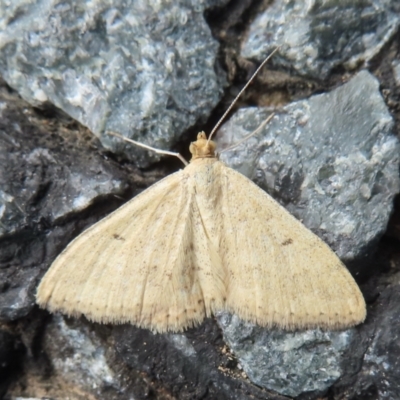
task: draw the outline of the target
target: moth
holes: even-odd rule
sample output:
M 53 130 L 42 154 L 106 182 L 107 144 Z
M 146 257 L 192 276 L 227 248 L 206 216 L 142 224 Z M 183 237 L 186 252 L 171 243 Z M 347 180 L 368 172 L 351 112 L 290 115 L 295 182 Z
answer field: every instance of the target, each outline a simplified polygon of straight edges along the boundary
M 264 326 L 291 330 L 315 328 L 340 329 L 357 325 L 365 319 L 366 309 L 363 297 L 356 283 L 344 265 L 328 246 L 266 193 L 244 176 L 225 165 L 216 155 L 216 144 L 201 131 L 190 147 L 192 158 L 189 165 L 155 184 L 80 235 L 59 255 L 43 278 L 37 290 L 37 304 L 51 311 L 60 311 L 71 316 L 85 315 L 90 320 L 103 323 L 129 323 L 158 332 L 178 332 L 198 324 L 218 310 L 222 309 L 235 313 L 242 319 Z

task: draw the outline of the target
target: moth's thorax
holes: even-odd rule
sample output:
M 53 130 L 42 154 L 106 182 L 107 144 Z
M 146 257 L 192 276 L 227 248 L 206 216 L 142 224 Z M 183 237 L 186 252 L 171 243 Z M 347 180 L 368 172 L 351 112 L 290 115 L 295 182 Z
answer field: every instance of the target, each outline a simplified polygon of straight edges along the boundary
M 215 153 L 216 145 L 212 140 L 208 141 L 204 132 L 200 132 L 197 137 L 197 141 L 191 143 L 189 149 L 192 155 L 191 161 L 201 158 L 217 158 Z

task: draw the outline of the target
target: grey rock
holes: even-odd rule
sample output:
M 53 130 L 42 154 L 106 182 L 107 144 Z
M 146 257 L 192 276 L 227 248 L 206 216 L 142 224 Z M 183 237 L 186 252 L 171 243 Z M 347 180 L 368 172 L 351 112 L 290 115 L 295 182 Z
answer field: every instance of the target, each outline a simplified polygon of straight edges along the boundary
M 22 268 L 12 268 L 14 269 L 4 271 L 0 270 L 0 276 L 2 279 L 0 286 L 0 320 L 15 320 L 27 315 L 35 305 L 35 299 L 34 295 L 37 284 L 37 278 L 40 273 L 40 269 Z M 37 248 L 41 252 L 42 248 Z
M 229 165 L 246 175 L 280 201 L 288 210 L 327 242 L 343 261 L 351 261 L 366 255 L 374 246 L 385 230 L 393 207 L 393 199 L 400 188 L 399 173 L 399 140 L 392 134 L 393 120 L 380 94 L 378 81 L 367 71 L 361 71 L 347 83 L 329 93 L 314 96 L 308 99 L 292 103 L 279 112 L 267 127 L 235 149 L 222 153 L 221 158 Z M 270 112 L 264 108 L 246 108 L 238 111 L 220 130 L 218 136 L 219 150 L 238 141 L 262 123 Z
M 119 178 L 117 168 L 111 168 L 98 157 L 87 157 L 84 151 L 77 149 L 67 149 L 65 143 L 48 148 L 47 138 L 44 129 L 30 122 L 29 118 L 24 111 L 12 98 L 4 96 L 4 91 L 0 96 L 0 106 L 2 110 L 0 114 L 0 162 L 3 166 L 0 173 L 0 237 L 17 233 L 31 224 L 33 216 L 37 222 L 41 217 L 46 219 L 47 223 L 53 224 L 73 213 L 81 211 L 91 205 L 96 198 L 111 194 L 120 194 L 126 189 L 126 182 Z
M 351 353 L 361 355 L 356 370 L 350 371 L 341 378 L 333 387 L 332 392 L 334 400 L 346 398 L 353 399 L 365 399 L 370 398 L 395 400 L 400 398 L 400 344 L 399 340 L 400 330 L 399 306 L 400 302 L 400 277 L 398 271 L 393 277 L 383 276 L 373 285 L 379 298 L 370 309 L 366 323 L 361 327 L 359 339 L 352 344 Z
M 88 326 L 76 324 L 68 325 L 63 316 L 55 315 L 53 319 L 46 329 L 46 334 L 47 338 L 44 349 L 50 358 L 50 361 L 56 375 L 62 376 L 65 381 L 87 391 L 91 391 L 99 395 L 103 392 L 105 387 L 117 390 L 120 388 L 119 378 L 108 363 L 105 354 L 105 350 L 99 338 L 92 332 Z
M 110 199 L 125 193 L 128 181 L 117 167 L 107 162 L 98 154 L 90 154 L 83 144 L 84 140 L 71 144 L 74 133 L 60 123 L 58 127 L 65 135 L 51 133 L 49 121 L 36 115 L 30 107 L 16 95 L 8 93 L 4 87 L 0 87 L 0 273 L 0 320 L 14 320 L 27 315 L 34 305 L 34 294 L 38 279 L 42 271 L 66 245 L 85 225 L 85 218 L 81 218 L 69 225 L 64 222 L 104 196 Z M 61 230 L 56 228 L 58 224 L 65 224 Z
M 14 397 L 10 399 L 12 400 L 43 400 L 43 398 L 33 397 L 23 397 L 17 396 L 19 397 Z
M 148 330 L 126 325 L 118 326 L 113 329 L 113 336 L 116 350 L 122 360 L 132 369 L 141 371 L 149 376 L 154 376 L 163 383 L 172 396 L 184 400 L 207 399 L 232 400 L 252 399 L 267 400 L 284 400 L 288 398 L 275 393 L 258 387 L 243 378 L 240 370 L 235 367 L 233 359 L 222 353 L 221 348 L 225 346 L 223 342 L 217 324 L 208 319 L 197 328 L 190 329 L 182 334 L 154 334 Z
M 9 385 L 11 382 L 14 374 L 18 372 L 21 368 L 25 351 L 25 349 L 20 340 L 17 336 L 10 333 L 4 330 L 0 330 L 0 398 L 3 398 Z
M 218 316 L 219 323 L 223 329 L 225 340 L 238 358 L 241 365 L 251 381 L 260 386 L 277 392 L 284 395 L 295 397 L 306 392 L 324 392 L 342 375 L 342 369 L 340 364 L 353 339 L 353 329 L 340 332 L 313 330 L 302 332 L 290 333 L 274 330 L 267 330 L 241 320 L 237 316 L 222 311 Z
M 392 62 L 392 66 L 394 78 L 397 85 L 398 86 L 400 86 L 400 62 L 399 60 L 395 60 Z
M 13 146 L 16 142 L 16 138 L 11 139 L 10 132 L 4 133 L 5 140 L 10 139 L 9 146 L 3 146 L 0 150 L 0 156 L 7 157 L 9 162 L 14 161 L 15 166 L 23 164 L 27 173 L 23 184 L 19 188 L 15 187 L 16 182 L 11 181 L 7 175 L 1 194 L 0 206 L 2 210 L 0 230 L 0 235 L 15 233 L 25 225 L 27 215 L 26 208 L 46 183 L 52 186 L 52 196 L 48 196 L 44 201 L 42 211 L 49 223 L 54 223 L 74 212 L 82 211 L 92 204 L 94 200 L 103 195 L 122 193 L 125 187 L 122 181 L 114 178 L 107 169 L 103 167 L 94 159 L 86 161 L 87 169 L 82 170 L 77 162 L 70 165 L 60 165 L 56 159 L 61 156 L 44 148 L 33 149 L 27 154 L 22 154 Z M 57 180 L 50 181 L 49 177 L 44 181 L 43 177 L 49 169 L 57 176 Z M 13 156 L 8 156 L 11 149 Z M 7 184 L 11 182 L 14 187 Z
M 308 2 L 301 0 L 276 1 L 255 19 L 242 46 L 241 56 L 261 61 L 277 46 L 280 45 L 279 54 L 274 56 L 270 63 L 289 69 L 294 69 L 298 74 L 318 79 L 324 79 L 331 73 L 334 68 L 341 67 L 352 69 L 372 59 L 393 36 L 397 31 L 400 21 L 399 14 L 394 10 L 396 1 L 386 0 L 374 0 L 358 1 L 348 0 L 337 2 L 330 2 L 319 0 Z
M 158 160 L 159 156 L 153 153 L 147 153 L 106 134 L 108 130 L 117 132 L 158 148 L 169 149 L 184 131 L 200 120 L 207 118 L 210 112 L 220 99 L 225 80 L 222 72 L 216 64 L 217 45 L 202 15 L 207 7 L 225 4 L 223 2 L 181 0 L 172 3 L 163 1 L 154 3 L 141 0 L 116 1 L 96 0 L 90 2 L 53 0 L 5 0 L 0 5 L 0 71 L 6 81 L 33 105 L 41 105 L 46 102 L 52 103 L 86 126 L 101 139 L 103 145 L 115 151 L 124 151 L 139 165 L 146 166 L 150 160 Z

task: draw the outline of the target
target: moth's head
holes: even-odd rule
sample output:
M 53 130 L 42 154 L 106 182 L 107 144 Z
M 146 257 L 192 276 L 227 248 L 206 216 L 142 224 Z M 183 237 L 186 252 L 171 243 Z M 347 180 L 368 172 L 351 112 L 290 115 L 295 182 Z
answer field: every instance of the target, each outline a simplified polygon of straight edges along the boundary
M 197 136 L 197 141 L 191 143 L 189 149 L 192 155 L 191 161 L 200 158 L 217 158 L 215 151 L 217 145 L 212 140 L 208 141 L 205 132 L 200 132 Z

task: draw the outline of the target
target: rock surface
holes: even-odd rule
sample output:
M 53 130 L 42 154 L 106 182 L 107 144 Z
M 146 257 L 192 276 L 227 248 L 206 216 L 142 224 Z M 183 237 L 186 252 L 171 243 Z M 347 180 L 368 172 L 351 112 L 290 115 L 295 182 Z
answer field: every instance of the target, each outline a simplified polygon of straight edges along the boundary
M 105 390 L 110 390 L 117 391 L 121 389 L 118 378 L 107 361 L 105 354 L 106 350 L 102 345 L 101 341 L 87 325 L 68 324 L 66 320 L 60 315 L 56 315 L 47 326 L 45 334 L 48 338 L 44 342 L 44 351 L 50 356 L 55 375 L 60 376 L 67 381 L 81 388 L 92 388 L 95 394 L 100 397 Z
M 67 137 L 54 133 L 54 129 L 46 119 L 42 118 L 3 86 L 0 91 L 1 114 L 0 119 L 0 162 L 2 166 L 0 177 L 0 239 L 2 243 L 0 247 L 0 317 L 13 320 L 27 315 L 34 305 L 34 294 L 41 268 L 47 268 L 50 261 L 73 237 L 68 230 L 74 230 L 72 226 L 68 229 L 61 230 L 53 229 L 74 214 L 84 210 L 103 197 L 108 198 L 126 193 L 128 180 L 119 172 L 117 167 L 109 163 L 105 163 L 100 155 L 90 154 L 79 146 L 85 142 L 79 138 L 75 146 L 71 146 Z M 66 135 L 76 135 L 65 126 L 57 126 Z
M 400 322 L 398 310 L 400 287 L 400 254 L 397 249 L 394 254 L 390 255 L 390 267 L 382 274 L 369 282 L 370 288 L 370 295 L 374 297 L 376 301 L 369 309 L 369 313 L 366 322 L 358 331 L 357 339 L 353 342 L 345 364 L 347 369 L 342 375 L 340 379 L 331 389 L 332 399 L 365 399 L 369 398 L 384 399 L 396 399 L 400 397 L 400 386 L 399 382 L 400 370 L 399 356 L 400 350 L 399 340 L 400 330 Z
M 24 347 L 18 337 L 6 331 L 0 329 L 0 398 L 3 398 L 7 391 L 8 386 L 13 379 L 15 374 L 21 367 L 22 362 L 24 354 Z
M 313 330 L 303 332 L 289 333 L 277 331 L 270 331 L 242 321 L 237 316 L 222 312 L 218 316 L 226 341 L 238 359 L 245 372 L 251 381 L 258 385 L 288 396 L 296 397 L 305 392 L 324 393 L 342 374 L 341 364 L 354 340 L 355 330 L 349 330 L 340 332 Z
M 244 379 L 245 375 L 237 368 L 234 357 L 227 351 L 218 328 L 214 322 L 208 320 L 198 328 L 189 330 L 183 334 L 177 334 L 155 335 L 149 331 L 130 326 L 122 326 L 114 329 L 114 335 L 117 351 L 130 367 L 146 372 L 150 376 L 156 377 L 161 382 L 167 382 L 173 398 L 186 399 L 217 398 L 222 400 L 247 398 L 273 400 L 285 400 L 283 396 L 259 388 Z M 145 349 L 144 353 L 141 349 Z
M 205 9 L 225 2 L 199 1 L 195 4 L 188 0 L 152 2 L 138 0 L 120 1 L 95 0 L 90 2 L 53 0 L 13 0 L 0 3 L 0 71 L 6 81 L 34 106 L 50 102 L 63 110 L 98 135 L 105 146 L 116 151 L 125 151 L 139 166 L 160 158 L 154 153 L 146 153 L 105 134 L 108 129 L 162 149 L 168 149 L 174 144 L 183 132 L 200 120 L 204 120 L 221 98 L 225 75 L 215 62 L 219 44 L 213 39 L 203 16 Z
M 400 20 L 395 0 L 370 0 L 359 2 L 348 0 L 337 2 L 314 1 L 308 2 L 301 0 L 284 0 L 276 1 L 262 13 L 256 17 L 249 30 L 247 38 L 242 44 L 241 55 L 246 58 L 254 59 L 260 62 L 276 47 L 280 46 L 279 55 L 272 60 L 272 64 L 289 69 L 294 69 L 298 74 L 307 76 L 317 79 L 324 79 L 336 68 L 342 68 L 353 69 L 372 59 L 391 39 L 398 29 Z

